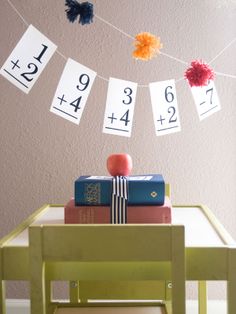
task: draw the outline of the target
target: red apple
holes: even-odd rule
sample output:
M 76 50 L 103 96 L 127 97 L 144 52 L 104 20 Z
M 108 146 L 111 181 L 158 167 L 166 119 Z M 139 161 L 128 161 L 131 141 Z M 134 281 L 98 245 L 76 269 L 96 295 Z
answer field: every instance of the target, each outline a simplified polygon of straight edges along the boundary
M 111 176 L 127 176 L 131 173 L 132 167 L 132 159 L 130 155 L 123 153 L 119 153 L 121 154 L 114 154 L 110 155 L 107 159 L 107 169 Z

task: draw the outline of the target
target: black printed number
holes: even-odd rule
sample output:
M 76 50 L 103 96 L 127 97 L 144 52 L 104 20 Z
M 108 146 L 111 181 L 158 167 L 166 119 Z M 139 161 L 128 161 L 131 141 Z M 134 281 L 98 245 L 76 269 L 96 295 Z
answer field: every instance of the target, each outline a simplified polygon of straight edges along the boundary
M 165 90 L 165 98 L 168 103 L 169 103 L 173 102 L 174 98 L 174 94 L 170 91 L 168 90 L 171 89 L 171 91 L 173 87 L 171 86 L 167 86 Z
M 78 90 L 82 91 L 86 90 L 86 89 L 88 86 L 90 82 L 90 77 L 86 74 L 81 74 L 79 78 L 79 83 L 81 84 L 76 86 Z
M 130 121 L 129 118 L 129 110 L 127 110 L 124 115 L 120 118 L 120 122 L 121 121 L 125 122 L 125 126 L 127 126 Z
M 172 114 L 171 115 L 169 119 L 169 123 L 172 123 L 177 121 L 177 117 L 174 117 L 176 112 L 176 111 L 175 107 L 172 106 L 168 108 L 168 113 Z
M 79 97 L 69 104 L 75 108 L 74 111 L 75 112 L 77 112 L 78 109 L 82 109 L 79 107 L 81 100 L 82 96 Z
M 213 99 L 213 88 L 214 87 L 210 88 L 207 90 L 206 91 L 206 96 L 209 96 L 209 104 L 212 105 Z M 207 100 L 206 100 L 202 102 L 201 101 L 200 106 L 206 104 L 207 102 Z
M 172 91 L 171 91 L 173 87 L 171 86 L 167 86 L 165 89 L 165 98 L 168 103 L 170 103 L 174 101 L 174 95 Z M 170 114 L 169 123 L 173 123 L 177 121 L 177 118 L 175 114 L 176 114 L 176 108 L 174 106 L 170 106 L 168 109 L 168 113 Z
M 43 63 L 41 61 L 42 57 L 48 48 L 48 46 L 47 46 L 43 44 L 42 43 L 43 48 L 41 52 L 38 57 L 34 57 L 35 59 L 41 63 Z
M 212 104 L 213 92 L 213 87 L 207 90 L 206 91 L 206 95 L 209 94 L 210 94 L 210 104 Z
M 126 105 L 130 104 L 132 102 L 132 98 L 131 96 L 133 92 L 131 88 L 127 87 L 124 89 L 124 93 L 125 93 L 127 98 L 129 99 L 126 100 L 121 101 Z
M 34 63 L 29 63 L 27 67 L 32 71 L 25 72 L 21 74 L 22 77 L 29 82 L 33 80 L 33 77 L 29 77 L 37 73 L 38 71 L 38 66 Z M 44 54 L 48 48 L 48 46 L 47 46 L 43 44 L 42 43 L 43 48 L 39 55 L 36 57 L 34 56 L 33 58 L 37 60 L 40 63 L 42 63 L 41 60 Z
M 79 78 L 79 81 L 80 85 L 77 85 L 76 88 L 81 91 L 87 90 L 86 89 L 88 86 L 90 82 L 90 77 L 86 74 L 81 74 Z M 74 107 L 74 112 L 77 112 L 79 108 L 80 109 L 82 108 L 79 106 L 82 98 L 82 96 L 79 97 L 70 103 L 70 105 Z
M 31 78 L 28 76 L 36 74 L 38 70 L 37 64 L 36 66 L 34 63 L 30 63 L 29 62 L 28 67 L 31 71 L 22 73 L 21 76 L 29 82 L 33 80 L 32 76 Z

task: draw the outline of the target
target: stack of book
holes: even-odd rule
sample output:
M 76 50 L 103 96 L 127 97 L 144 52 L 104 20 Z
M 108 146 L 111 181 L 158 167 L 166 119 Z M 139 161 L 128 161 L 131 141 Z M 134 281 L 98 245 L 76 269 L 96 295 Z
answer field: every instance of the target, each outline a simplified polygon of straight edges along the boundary
M 64 210 L 65 224 L 99 224 L 122 223 L 136 224 L 143 223 L 171 223 L 171 202 L 169 197 L 165 193 L 165 183 L 162 175 L 158 174 L 151 174 L 149 175 L 141 175 L 122 177 L 92 176 L 81 176 L 75 181 L 74 192 L 74 197 L 65 206 Z M 125 178 L 118 184 L 117 183 L 120 178 Z

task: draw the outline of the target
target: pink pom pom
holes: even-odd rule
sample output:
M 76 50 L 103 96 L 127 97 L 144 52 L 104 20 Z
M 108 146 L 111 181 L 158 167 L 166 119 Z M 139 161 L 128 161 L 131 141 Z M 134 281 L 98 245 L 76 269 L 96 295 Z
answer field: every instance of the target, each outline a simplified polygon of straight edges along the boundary
M 188 81 L 191 87 L 194 86 L 206 86 L 208 83 L 208 81 L 214 79 L 214 73 L 212 69 L 205 63 L 202 61 L 201 61 L 196 60 L 191 62 L 191 67 L 188 68 L 185 72 L 185 77 Z

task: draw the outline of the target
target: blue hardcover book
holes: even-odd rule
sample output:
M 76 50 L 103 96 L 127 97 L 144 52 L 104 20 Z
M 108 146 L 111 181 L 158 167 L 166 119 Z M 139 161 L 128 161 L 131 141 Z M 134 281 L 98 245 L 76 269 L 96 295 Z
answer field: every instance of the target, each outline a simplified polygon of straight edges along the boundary
M 146 175 L 142 175 L 128 176 L 127 179 L 128 205 L 163 205 L 165 196 L 165 183 L 162 175 L 158 174 L 150 174 Z M 113 177 L 103 176 L 80 176 L 75 182 L 75 205 L 110 205 L 111 201 L 113 188 L 112 187 Z

